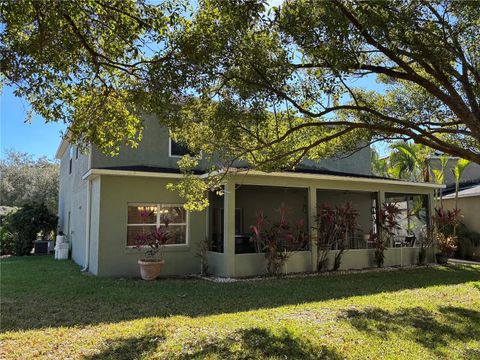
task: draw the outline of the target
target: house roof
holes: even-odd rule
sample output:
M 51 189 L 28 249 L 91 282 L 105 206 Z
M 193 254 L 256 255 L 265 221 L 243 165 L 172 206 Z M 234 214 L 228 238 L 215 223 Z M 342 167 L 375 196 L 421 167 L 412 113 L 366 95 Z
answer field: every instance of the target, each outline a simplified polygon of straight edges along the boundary
M 63 136 L 55 155 L 55 159 L 61 160 L 62 157 L 68 147 L 71 134 L 70 130 L 68 130 L 66 134 Z
M 443 188 L 446 186 L 429 183 L 414 182 L 396 179 L 386 178 L 370 175 L 366 175 L 351 173 L 339 172 L 323 169 L 299 169 L 288 171 L 267 173 L 259 171 L 242 168 L 238 169 L 232 168 L 231 171 L 253 175 L 268 176 L 289 177 L 331 180 L 357 181 L 361 182 L 393 184 L 400 185 L 409 185 L 432 188 Z M 82 177 L 85 179 L 97 175 L 143 176 L 144 177 L 161 177 L 180 178 L 182 175 L 179 169 L 146 166 L 142 165 L 136 166 L 125 166 L 97 168 L 91 169 Z M 194 170 L 194 174 L 203 177 L 211 175 L 201 170 Z
M 478 185 L 480 185 L 480 178 L 476 178 L 478 179 L 473 179 L 465 181 L 459 183 L 459 191 L 461 191 L 469 189 Z M 455 191 L 455 185 L 454 183 L 446 186 L 446 188 L 442 191 L 443 195 L 448 195 L 453 193 L 454 195 Z
M 173 168 L 157 167 L 141 165 L 137 165 L 133 166 L 128 166 L 106 167 L 101 167 L 97 169 L 109 170 L 141 172 L 163 173 L 174 174 L 181 174 L 181 170 Z M 201 170 L 194 169 L 193 172 L 196 175 L 201 175 L 205 173 L 205 171 Z
M 458 198 L 475 197 L 480 196 L 480 183 L 476 185 L 462 190 L 461 189 L 458 193 Z M 454 199 L 455 197 L 455 192 L 452 193 L 442 197 L 444 198 L 442 199 Z

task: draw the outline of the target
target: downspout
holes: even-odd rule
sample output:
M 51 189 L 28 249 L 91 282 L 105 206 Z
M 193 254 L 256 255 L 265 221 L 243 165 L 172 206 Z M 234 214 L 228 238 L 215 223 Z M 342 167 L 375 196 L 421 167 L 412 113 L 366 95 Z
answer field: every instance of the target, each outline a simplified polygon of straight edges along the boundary
M 87 198 L 86 219 L 86 228 L 85 232 L 86 236 L 85 251 L 85 264 L 84 268 L 81 269 L 81 272 L 85 272 L 88 271 L 89 265 L 90 242 L 90 230 L 91 208 L 91 179 L 87 179 Z

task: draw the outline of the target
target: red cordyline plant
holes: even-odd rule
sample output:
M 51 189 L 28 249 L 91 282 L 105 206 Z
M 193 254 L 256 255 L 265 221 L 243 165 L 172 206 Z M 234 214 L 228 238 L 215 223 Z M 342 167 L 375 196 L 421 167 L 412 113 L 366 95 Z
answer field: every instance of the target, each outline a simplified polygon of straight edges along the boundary
M 337 242 L 337 251 L 335 255 L 334 261 L 334 265 L 333 270 L 339 270 L 341 263 L 341 259 L 348 246 L 350 237 L 353 235 L 358 226 L 357 221 L 359 214 L 358 210 L 354 209 L 351 202 L 347 201 L 343 205 L 336 208 L 336 223 L 338 235 Z
M 454 231 L 455 227 L 459 225 L 460 219 L 460 209 L 456 209 L 448 210 L 441 207 L 435 209 L 434 222 L 434 238 L 441 253 L 446 255 L 450 257 L 453 255 L 457 248 L 458 239 L 457 238 Z
M 357 227 L 357 219 L 360 213 L 353 206 L 351 202 L 345 202 L 343 205 L 335 207 L 327 203 L 323 203 L 319 206 L 316 219 L 317 231 L 316 246 L 317 244 L 317 271 L 327 270 L 328 266 L 328 252 L 334 248 L 338 251 L 335 254 L 333 270 L 338 270 L 341 264 L 341 259 L 348 246 L 349 240 L 353 234 Z
M 142 226 L 142 232 L 136 236 L 136 248 L 148 248 L 145 252 L 146 257 L 144 260 L 150 261 L 161 260 L 163 256 L 162 250 L 165 245 L 171 242 L 171 235 L 168 226 L 171 221 L 168 216 L 162 216 L 162 220 L 163 226 L 155 227 L 155 229 L 151 231 L 145 231 Z M 143 210 L 139 213 L 142 220 L 142 223 L 146 224 L 148 219 L 155 213 L 149 210 Z
M 396 202 L 389 202 L 388 203 L 384 203 L 378 214 L 378 223 L 380 227 L 380 234 L 375 233 L 372 231 L 370 231 L 369 240 L 374 243 L 375 249 L 375 262 L 378 267 L 382 267 L 384 263 L 384 252 L 387 248 L 387 244 L 394 235 L 396 230 L 400 228 L 398 220 L 400 209 Z
M 328 269 L 328 253 L 333 247 L 337 239 L 336 212 L 332 205 L 323 202 L 318 208 L 316 220 L 317 230 L 316 247 L 317 245 L 317 271 L 323 271 Z
M 283 202 L 278 210 L 280 217 L 279 221 L 271 224 L 268 221 L 263 211 L 256 212 L 256 219 L 255 224 L 251 226 L 253 233 L 251 239 L 257 253 L 265 252 L 265 256 L 267 260 L 267 273 L 271 275 L 278 275 L 290 255 L 290 251 L 295 250 L 302 250 L 308 243 L 308 235 L 305 229 L 305 223 L 303 219 L 300 219 L 292 226 L 288 220 L 288 214 L 290 210 Z

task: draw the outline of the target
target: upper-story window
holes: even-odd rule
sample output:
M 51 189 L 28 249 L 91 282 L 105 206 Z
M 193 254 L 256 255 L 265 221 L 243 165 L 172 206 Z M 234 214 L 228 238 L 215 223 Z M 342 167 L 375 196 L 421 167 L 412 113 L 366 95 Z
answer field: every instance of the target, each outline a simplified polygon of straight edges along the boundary
M 194 156 L 195 154 L 191 151 L 188 148 L 185 144 L 177 142 L 169 138 L 169 156 L 172 157 L 181 157 L 188 154 L 189 155 Z
M 75 150 L 73 145 L 70 145 L 69 152 L 69 174 L 73 173 L 72 172 L 73 160 L 74 152 Z

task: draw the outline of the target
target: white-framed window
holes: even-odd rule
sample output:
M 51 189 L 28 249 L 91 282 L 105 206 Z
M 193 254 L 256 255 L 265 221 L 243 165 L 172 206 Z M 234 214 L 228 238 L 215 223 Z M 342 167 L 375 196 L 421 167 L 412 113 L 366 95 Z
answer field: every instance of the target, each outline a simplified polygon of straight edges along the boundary
M 190 151 L 186 145 L 175 141 L 170 137 L 169 138 L 169 157 L 176 157 L 180 158 L 187 154 L 192 156 L 196 156 L 195 155 L 192 151 Z
M 188 212 L 184 209 L 183 204 L 171 204 L 139 203 L 128 203 L 127 238 L 127 246 L 136 246 L 139 235 L 151 232 L 157 228 L 165 226 L 165 223 L 168 218 L 168 228 L 170 236 L 169 243 L 165 246 L 174 245 L 187 245 L 188 241 Z

